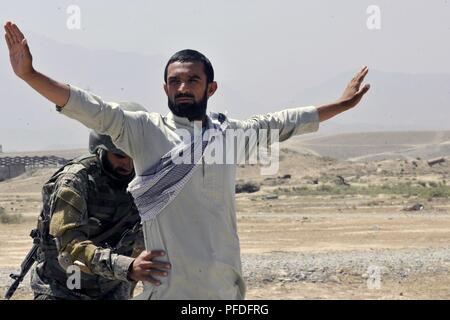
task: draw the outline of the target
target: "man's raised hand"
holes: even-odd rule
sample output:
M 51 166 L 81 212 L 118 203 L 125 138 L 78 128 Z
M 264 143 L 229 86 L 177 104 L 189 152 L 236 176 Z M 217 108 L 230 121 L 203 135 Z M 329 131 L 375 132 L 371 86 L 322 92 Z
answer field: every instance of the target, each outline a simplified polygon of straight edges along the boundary
M 340 100 L 342 104 L 346 106 L 348 109 L 353 107 L 357 105 L 360 101 L 366 92 L 370 89 L 370 85 L 367 84 L 362 87 L 361 86 L 362 83 L 369 70 L 367 66 L 365 66 L 357 73 L 349 83 L 346 88 Z
M 58 106 L 63 107 L 67 103 L 70 96 L 70 89 L 69 85 L 56 81 L 35 70 L 32 64 L 33 59 L 26 40 L 23 34 L 17 26 L 11 22 L 7 22 L 4 27 L 5 31 L 5 38 L 9 51 L 11 65 L 15 74 L 30 85 L 35 90 L 50 101 Z
M 342 97 L 333 103 L 320 106 L 317 108 L 320 122 L 325 121 L 335 116 L 352 108 L 358 104 L 361 100 L 363 96 L 367 93 L 371 86 L 367 84 L 362 87 L 362 83 L 365 77 L 368 73 L 368 67 L 363 67 L 353 78 L 349 83 L 344 91 Z
M 5 38 L 9 51 L 11 65 L 15 74 L 22 79 L 26 80 L 25 79 L 34 72 L 32 64 L 32 56 L 30 51 L 26 40 L 23 34 L 17 26 L 11 22 L 7 22 L 4 27 L 5 31 Z

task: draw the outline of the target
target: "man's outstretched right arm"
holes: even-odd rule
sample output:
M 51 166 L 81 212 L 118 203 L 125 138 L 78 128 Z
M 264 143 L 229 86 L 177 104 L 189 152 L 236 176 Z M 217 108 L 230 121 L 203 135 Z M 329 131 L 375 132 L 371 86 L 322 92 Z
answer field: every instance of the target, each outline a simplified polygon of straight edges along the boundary
M 109 135 L 117 146 L 131 157 L 136 158 L 139 147 L 143 142 L 138 138 L 143 136 L 141 122 L 146 122 L 146 131 L 158 128 L 153 124 L 153 118 L 149 118 L 141 112 L 128 112 L 121 109 L 119 103 L 107 102 L 95 95 L 74 86 L 61 83 L 54 80 L 36 71 L 33 67 L 33 59 L 26 40 L 20 29 L 15 24 L 8 22 L 5 26 L 5 37 L 9 50 L 11 65 L 15 74 L 26 82 L 38 92 L 58 107 L 58 110 L 64 115 L 80 122 L 87 127 L 96 131 L 101 134 Z M 147 146 L 150 141 L 145 141 Z
M 11 22 L 7 22 L 5 26 L 5 38 L 9 51 L 11 65 L 15 74 L 43 96 L 58 106 L 64 107 L 68 101 L 70 96 L 70 89 L 69 85 L 60 83 L 40 73 L 33 68 L 32 56 L 26 40 L 23 34 L 17 26 Z

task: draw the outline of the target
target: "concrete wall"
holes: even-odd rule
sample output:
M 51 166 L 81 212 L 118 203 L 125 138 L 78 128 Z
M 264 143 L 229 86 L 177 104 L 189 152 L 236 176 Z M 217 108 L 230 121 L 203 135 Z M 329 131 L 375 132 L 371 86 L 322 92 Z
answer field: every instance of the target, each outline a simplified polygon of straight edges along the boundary
M 0 167 L 0 181 L 1 181 L 13 178 L 25 173 L 26 169 L 24 164 L 13 164 L 15 165 L 3 166 L 5 167 Z

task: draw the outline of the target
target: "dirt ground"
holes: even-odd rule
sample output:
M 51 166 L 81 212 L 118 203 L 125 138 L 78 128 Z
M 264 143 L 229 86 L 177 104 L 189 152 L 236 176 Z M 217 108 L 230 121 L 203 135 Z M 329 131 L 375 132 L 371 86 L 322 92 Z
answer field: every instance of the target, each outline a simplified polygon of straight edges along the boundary
M 247 299 L 448 299 L 450 295 L 450 200 L 447 183 L 450 171 L 449 159 L 443 164 L 430 167 L 425 160 L 408 161 L 396 160 L 353 162 L 313 156 L 306 156 L 284 150 L 278 176 L 261 177 L 257 165 L 238 169 L 238 183 L 249 182 L 257 184 L 260 188 L 258 192 L 237 194 L 238 228 L 241 243 L 243 270 L 247 285 Z M 0 205 L 7 214 L 22 214 L 22 222 L 13 224 L 0 224 L 0 287 L 3 291 L 9 282 L 8 274 L 17 269 L 31 244 L 28 234 L 33 227 L 41 205 L 40 187 L 54 169 L 43 169 L 0 184 Z M 16 295 L 15 299 L 31 299 L 27 278 Z M 419 210 L 407 211 L 403 209 L 419 203 Z M 339 174 L 350 187 L 335 179 Z M 393 191 L 397 186 L 405 191 Z

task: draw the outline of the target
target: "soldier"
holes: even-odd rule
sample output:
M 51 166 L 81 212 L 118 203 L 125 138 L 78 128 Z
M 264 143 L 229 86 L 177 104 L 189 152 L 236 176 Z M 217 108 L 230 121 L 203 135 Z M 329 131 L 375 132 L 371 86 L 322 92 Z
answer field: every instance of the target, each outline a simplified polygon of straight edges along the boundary
M 135 283 L 140 280 L 158 284 L 152 276 L 165 276 L 170 265 L 151 261 L 156 257 L 163 255 L 162 251 L 144 252 L 134 259 L 144 247 L 139 215 L 131 196 L 126 190 L 128 184 L 135 175 L 132 159 L 122 151 L 116 148 L 108 136 L 96 134 L 93 130 L 90 135 L 89 148 L 91 154 L 72 160 L 53 175 L 43 187 L 43 208 L 39 218 L 37 232 L 40 242 L 37 260 L 31 275 L 31 286 L 36 300 L 74 299 L 78 300 L 101 299 L 129 299 Z M 78 289 L 75 281 L 70 281 L 72 273 L 75 277 L 78 266 L 81 275 Z

